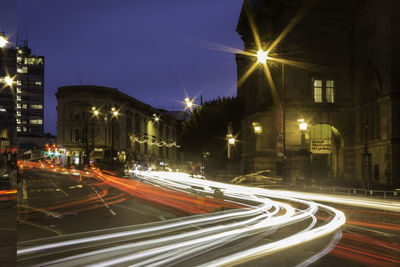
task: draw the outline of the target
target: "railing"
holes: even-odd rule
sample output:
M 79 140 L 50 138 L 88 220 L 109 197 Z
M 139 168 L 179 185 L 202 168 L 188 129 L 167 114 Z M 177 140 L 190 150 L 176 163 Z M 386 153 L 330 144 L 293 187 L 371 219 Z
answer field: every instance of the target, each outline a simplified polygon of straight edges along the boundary
M 337 187 L 315 186 L 310 186 L 307 191 L 316 192 L 331 193 L 336 194 L 352 196 L 357 196 L 374 197 L 378 198 L 389 199 L 400 200 L 400 191 L 396 191 L 374 190 L 369 190 L 357 188 L 349 188 Z

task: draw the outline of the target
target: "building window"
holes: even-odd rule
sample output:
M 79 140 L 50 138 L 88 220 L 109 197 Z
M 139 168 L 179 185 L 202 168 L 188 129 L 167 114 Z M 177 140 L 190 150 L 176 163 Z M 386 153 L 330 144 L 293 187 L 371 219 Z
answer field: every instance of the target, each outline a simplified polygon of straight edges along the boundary
M 80 130 L 79 129 L 75 129 L 75 142 L 78 142 L 80 138 Z
M 21 88 L 17 88 L 16 91 L 18 93 L 22 93 L 22 92 Z
M 21 124 L 21 119 L 17 119 L 17 124 Z
M 314 99 L 315 103 L 322 103 L 322 80 L 314 80 Z
M 27 104 L 23 104 L 22 107 L 23 109 L 27 109 Z
M 30 105 L 30 108 L 33 109 L 43 109 L 43 105 Z
M 20 132 L 21 131 L 21 127 L 18 126 L 17 128 L 17 132 Z
M 21 100 L 21 96 L 19 95 L 17 95 L 17 100 Z
M 326 83 L 326 102 L 329 103 L 334 103 L 334 80 L 327 80 Z
M 42 85 L 42 82 L 41 81 L 37 81 L 36 80 L 35 85 Z
M 314 98 L 314 102 L 317 103 L 334 103 L 335 101 L 335 81 L 333 80 L 323 80 L 317 79 L 313 81 Z
M 17 116 L 21 116 L 21 111 L 17 111 Z
M 21 104 L 18 103 L 17 106 L 17 108 L 21 108 Z

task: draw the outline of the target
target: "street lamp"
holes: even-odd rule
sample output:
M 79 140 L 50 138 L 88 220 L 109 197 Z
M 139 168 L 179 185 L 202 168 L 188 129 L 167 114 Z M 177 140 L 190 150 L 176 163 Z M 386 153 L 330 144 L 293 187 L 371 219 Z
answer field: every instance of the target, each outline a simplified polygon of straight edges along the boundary
M 299 124 L 299 128 L 301 135 L 301 145 L 304 146 L 305 144 L 305 133 L 307 130 L 308 125 L 307 122 L 304 121 L 304 119 L 300 119 L 298 120 Z
M 4 35 L 4 33 L 0 33 L 0 48 L 4 48 L 8 42 Z
M 191 100 L 191 99 L 187 97 L 184 99 L 185 103 L 185 104 L 187 108 L 191 109 L 194 103 L 193 104 L 194 100 Z
M 227 155 L 228 159 L 231 159 L 231 147 L 235 145 L 236 140 L 232 133 L 232 125 L 233 124 L 229 123 L 228 128 L 228 132 L 226 136 L 227 140 L 228 151 L 226 152 L 228 153 Z
M 268 55 L 269 51 L 264 51 L 260 49 L 261 50 L 258 50 L 256 55 L 257 59 L 257 62 L 262 64 L 266 64 L 267 59 L 269 59 Z
M 107 149 L 106 136 L 107 138 L 107 126 L 106 128 L 108 118 L 112 119 L 111 120 L 111 159 L 109 162 L 110 167 L 114 166 L 113 165 L 113 160 L 114 152 L 113 154 L 114 146 L 114 138 L 113 119 L 116 118 L 117 118 L 120 113 L 119 112 L 115 107 L 113 107 L 109 110 L 111 111 L 106 111 L 104 114 L 104 124 L 105 122 L 104 129 L 104 157 Z M 91 109 L 93 113 L 97 118 L 100 113 L 100 112 L 94 105 Z
M 13 84 L 13 78 L 9 77 L 11 76 L 6 76 L 4 79 L 5 83 L 9 86 L 12 86 Z

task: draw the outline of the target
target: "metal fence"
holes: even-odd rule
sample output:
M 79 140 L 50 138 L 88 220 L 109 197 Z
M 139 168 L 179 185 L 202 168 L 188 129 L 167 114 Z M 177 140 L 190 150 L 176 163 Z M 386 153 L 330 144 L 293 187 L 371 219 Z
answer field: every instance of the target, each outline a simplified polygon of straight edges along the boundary
M 331 187 L 321 186 L 310 186 L 307 191 L 314 192 L 328 193 L 341 195 L 356 196 L 374 197 L 378 198 L 389 199 L 400 200 L 400 191 L 393 191 L 375 190 L 371 190 L 356 188 Z

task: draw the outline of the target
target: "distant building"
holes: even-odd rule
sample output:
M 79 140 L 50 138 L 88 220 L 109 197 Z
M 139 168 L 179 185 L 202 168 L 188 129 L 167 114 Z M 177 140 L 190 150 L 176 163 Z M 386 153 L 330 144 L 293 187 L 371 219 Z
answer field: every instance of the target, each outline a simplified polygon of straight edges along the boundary
M 16 112 L 17 132 L 17 136 L 33 136 L 37 137 L 43 135 L 43 126 L 44 114 L 43 110 L 44 106 L 44 57 L 42 56 L 33 55 L 27 46 L 26 46 L 16 48 L 16 62 L 17 66 L 16 71 L 17 71 L 15 88 L 16 92 Z
M 57 110 L 57 142 L 66 150 L 65 159 L 65 164 L 86 164 L 85 159 L 90 161 L 107 162 L 113 157 L 115 162 L 130 165 L 174 166 L 177 162 L 177 122 L 173 117 L 113 88 L 88 85 L 77 85 L 59 87 L 56 94 L 58 103 Z
M 0 129 L 2 137 L 6 136 L 10 145 L 15 146 L 19 149 L 23 149 L 24 143 L 19 141 L 18 137 L 41 137 L 43 134 L 43 128 L 44 86 L 44 57 L 33 55 L 28 47 L 25 45 L 20 47 L 4 48 L 0 49 L 0 84 L 1 88 L 0 107 Z M 2 142 L 3 147 L 6 142 Z
M 359 181 L 366 187 L 375 184 L 400 185 L 400 179 L 400 74 L 400 18 L 400 2 L 396 0 L 379 1 L 375 0 L 329 1 L 273 0 L 245 0 L 236 30 L 244 42 L 244 50 L 255 55 L 259 49 L 255 41 L 253 30 L 258 33 L 260 43 L 266 51 L 290 23 L 294 26 L 267 56 L 284 59 L 284 63 L 267 59 L 267 68 L 257 61 L 257 57 L 237 53 L 238 88 L 236 92 L 245 105 L 245 118 L 242 123 L 242 169 L 246 172 L 265 169 L 272 170 L 272 174 L 290 179 L 310 177 L 320 181 L 326 179 Z M 242 84 L 242 78 L 252 66 L 254 70 Z M 274 87 L 268 80 L 268 70 L 274 82 Z M 291 64 L 292 61 L 308 64 Z

